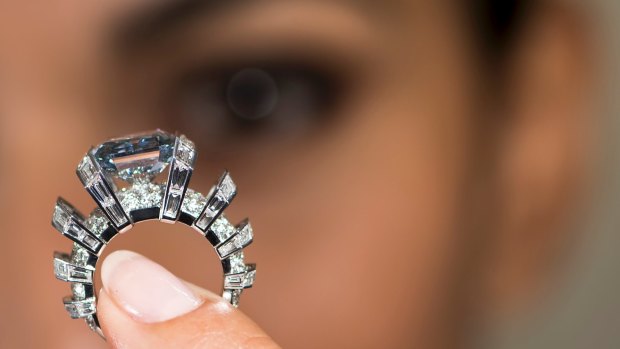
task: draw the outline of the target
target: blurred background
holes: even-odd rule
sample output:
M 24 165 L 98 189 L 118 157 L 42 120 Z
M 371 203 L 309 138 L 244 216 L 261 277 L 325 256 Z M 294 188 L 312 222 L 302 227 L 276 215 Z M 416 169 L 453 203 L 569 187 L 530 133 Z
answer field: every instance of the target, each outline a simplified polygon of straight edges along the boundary
M 620 302 L 617 296 L 620 292 L 620 254 L 616 251 L 620 243 L 619 231 L 620 219 L 616 209 L 620 206 L 620 129 L 618 90 L 620 92 L 620 43 L 618 22 L 620 18 L 620 3 L 616 1 L 597 0 L 593 1 L 576 1 L 592 11 L 593 23 L 600 36 L 597 40 L 601 49 L 601 101 L 600 112 L 602 116 L 601 123 L 599 162 L 593 192 L 593 205 L 587 212 L 586 222 L 577 229 L 582 231 L 582 238 L 564 279 L 556 288 L 556 294 L 548 298 L 548 302 L 526 317 L 522 317 L 498 330 L 492 344 L 501 348 L 617 348 L 620 344 Z
M 620 348 L 620 233 L 620 119 L 620 68 L 620 1 L 478 0 L 467 2 L 449 0 L 331 1 L 209 1 L 141 0 L 86 3 L 76 0 L 57 0 L 35 3 L 4 0 L 0 7 L 0 246 L 5 248 L 0 260 L 0 348 L 105 348 L 105 344 L 80 321 L 68 319 L 60 299 L 70 292 L 69 286 L 53 278 L 52 250 L 69 251 L 71 244 L 49 225 L 53 204 L 59 194 L 86 212 L 94 205 L 74 175 L 75 165 L 89 147 L 110 138 L 157 128 L 183 133 L 198 144 L 200 176 L 193 177 L 191 188 L 205 191 L 227 167 L 239 185 L 239 195 L 226 213 L 236 221 L 250 215 L 257 239 L 246 253 L 246 259 L 259 265 L 256 287 L 243 296 L 241 309 L 286 348 L 604 348 Z M 159 262 L 184 279 L 216 291 L 221 287 L 219 265 L 203 239 L 181 227 L 146 223 L 114 242 L 102 257 L 117 249 L 133 249 Z

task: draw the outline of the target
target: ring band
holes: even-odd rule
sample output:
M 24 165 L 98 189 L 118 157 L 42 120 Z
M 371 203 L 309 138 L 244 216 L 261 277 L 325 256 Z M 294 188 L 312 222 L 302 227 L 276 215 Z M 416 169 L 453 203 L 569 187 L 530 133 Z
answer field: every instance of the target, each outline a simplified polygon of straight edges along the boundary
M 124 233 L 140 222 L 154 220 L 170 223 L 179 222 L 192 227 L 207 239 L 214 248 L 221 261 L 224 275 L 222 297 L 236 307 L 243 290 L 253 286 L 257 266 L 245 263 L 243 249 L 253 241 L 252 227 L 247 219 L 235 226 L 230 223 L 223 213 L 237 193 L 236 185 L 226 170 L 206 196 L 187 187 L 192 175 L 197 152 L 193 143 L 183 136 L 177 136 L 158 130 L 152 133 L 136 135 L 111 140 L 92 148 L 84 157 L 78 166 L 77 173 L 85 188 L 99 206 L 86 218 L 62 197 L 57 200 L 52 219 L 52 226 L 75 243 L 71 254 L 55 252 L 54 257 L 54 270 L 56 278 L 71 283 L 72 294 L 63 299 L 65 307 L 72 318 L 84 318 L 91 329 L 103 336 L 97 317 L 94 278 L 97 262 L 107 244 L 119 233 Z M 163 183 L 157 183 L 155 177 L 168 168 L 168 179 Z M 120 188 L 116 182 L 126 183 L 126 187 Z

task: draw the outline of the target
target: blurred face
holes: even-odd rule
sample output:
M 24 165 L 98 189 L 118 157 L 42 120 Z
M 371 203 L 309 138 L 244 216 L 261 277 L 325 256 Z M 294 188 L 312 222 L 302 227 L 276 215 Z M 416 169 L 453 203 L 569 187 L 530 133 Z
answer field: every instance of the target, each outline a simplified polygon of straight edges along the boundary
M 53 281 L 49 260 L 52 250 L 69 250 L 69 244 L 48 225 L 55 196 L 62 195 L 87 212 L 93 205 L 74 174 L 76 164 L 88 147 L 113 137 L 159 128 L 184 134 L 196 142 L 200 155 L 191 187 L 205 193 L 224 168 L 229 169 L 239 188 L 239 195 L 227 212 L 232 221 L 251 216 L 256 237 L 245 258 L 258 264 L 259 274 L 255 288 L 245 294 L 241 307 L 284 347 L 309 348 L 331 347 L 378 348 L 451 346 L 465 327 L 463 320 L 472 316 L 466 296 L 479 278 L 478 264 L 471 252 L 488 245 L 476 243 L 497 223 L 488 217 L 496 201 L 487 193 L 495 181 L 479 175 L 490 167 L 488 127 L 480 125 L 486 111 L 471 25 L 453 1 L 385 1 L 378 3 L 295 1 L 233 2 L 229 4 L 123 1 L 96 3 L 66 0 L 39 4 L 13 3 L 0 17 L 3 71 L 0 157 L 4 163 L 1 202 L 10 221 L 2 222 L 1 245 L 11 247 L 3 258 L 17 260 L 27 251 L 28 257 L 19 270 L 8 270 L 8 277 L 21 282 L 0 292 L 4 299 L 31 299 L 20 304 L 1 304 L 16 333 L 2 334 L 8 346 L 78 347 L 104 345 L 80 323 L 67 320 L 59 303 L 68 286 Z M 155 259 L 189 281 L 219 290 L 218 264 L 204 239 L 185 227 L 146 223 L 113 241 L 109 250 L 128 247 Z M 38 329 L 36 337 L 22 335 L 31 325 Z

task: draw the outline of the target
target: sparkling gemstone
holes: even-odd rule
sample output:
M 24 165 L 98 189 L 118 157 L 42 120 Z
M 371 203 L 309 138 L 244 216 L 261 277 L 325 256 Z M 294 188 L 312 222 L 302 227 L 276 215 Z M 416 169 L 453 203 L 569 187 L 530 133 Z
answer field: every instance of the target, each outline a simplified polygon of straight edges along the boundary
M 92 162 L 91 158 L 87 154 L 81 161 L 78 167 L 77 172 L 81 180 L 85 184 L 91 181 L 95 178 L 97 172 L 95 166 Z
M 220 255 L 221 256 L 225 256 L 236 250 L 235 246 L 232 242 L 228 242 L 218 247 L 218 252 Z
M 88 251 L 77 244 L 74 244 L 74 247 L 72 251 L 71 258 L 72 263 L 78 266 L 86 266 L 88 262 L 89 258 L 89 253 Z
M 65 307 L 68 312 L 72 318 L 82 318 L 95 313 L 96 311 L 95 298 L 90 298 L 81 300 L 69 298 L 66 298 L 64 301 Z
M 239 251 L 239 252 L 232 254 L 228 259 L 230 263 L 231 273 L 239 273 L 245 271 L 245 268 L 244 255 L 243 251 Z
M 235 239 L 235 243 L 239 248 L 247 246 L 252 240 L 253 238 L 253 231 L 251 226 L 248 221 L 248 223 L 243 226 L 241 230 L 238 234 Z
M 55 207 L 53 217 L 53 223 L 55 224 L 56 228 L 60 230 L 64 230 L 70 220 L 70 215 L 64 207 L 58 204 Z
M 236 186 L 232 179 L 228 173 L 226 173 L 220 184 L 218 196 L 221 196 L 222 199 L 228 203 L 230 203 L 236 192 Z
M 157 207 L 161 205 L 163 194 L 163 189 L 161 185 L 150 183 L 143 183 L 139 182 L 128 188 L 123 188 L 121 191 L 117 193 L 118 198 L 125 210 L 129 212 L 140 209 Z
M 178 211 L 180 207 L 181 203 L 181 194 L 177 193 L 171 193 L 168 197 L 166 204 L 165 211 L 166 215 L 170 217 L 174 217 Z
M 254 270 L 253 270 L 246 273 L 243 280 L 243 287 L 246 288 L 251 287 L 253 284 L 255 280 L 256 275 L 256 271 Z
M 234 226 L 222 215 L 211 225 L 210 230 L 213 231 L 220 241 L 224 241 L 234 234 L 235 230 Z
M 85 287 L 83 284 L 79 283 L 72 283 L 71 286 L 73 298 L 77 300 L 81 300 L 85 299 L 86 295 Z
M 86 228 L 99 237 L 100 237 L 103 232 L 107 229 L 109 222 L 102 210 L 97 207 L 90 215 L 85 222 Z
M 220 257 L 225 257 L 232 253 L 242 249 L 251 243 L 253 238 L 252 228 L 248 221 L 244 221 L 239 229 L 238 227 L 238 232 L 234 235 L 227 241 L 223 243 L 217 247 L 217 251 Z
M 225 277 L 224 284 L 224 288 L 229 289 L 231 289 L 242 288 L 243 280 L 243 274 L 236 274 L 232 275 L 226 275 Z
M 101 243 L 96 239 L 93 237 L 87 235 L 82 238 L 82 240 L 83 242 L 92 249 L 95 250 L 99 247 Z
M 187 189 L 182 205 L 182 211 L 187 213 L 191 215 L 191 216 L 195 218 L 199 216 L 204 207 L 206 203 L 205 197 L 201 194 L 191 189 Z
M 70 274 L 71 278 L 70 282 L 71 281 L 73 281 L 85 283 L 92 284 L 93 270 L 91 269 L 73 266 L 71 266 Z
M 57 278 L 63 280 L 68 280 L 69 276 L 69 273 L 66 262 L 60 259 L 56 258 L 54 261 L 54 271 Z
M 213 221 L 214 217 L 218 214 L 220 209 L 214 209 L 211 204 L 204 209 L 204 211 L 195 224 L 201 229 L 205 231 Z
M 185 137 L 181 136 L 175 155 L 176 158 L 181 161 L 188 165 L 192 166 L 194 162 L 196 155 L 195 147 L 193 143 Z
M 255 280 L 256 274 L 255 269 L 250 269 L 254 266 L 249 266 L 244 273 L 243 271 L 233 274 L 228 274 L 225 276 L 224 285 L 224 289 L 239 289 L 248 288 L 252 287 Z
M 113 176 L 131 183 L 135 181 L 148 181 L 162 172 L 168 166 L 171 161 L 176 137 L 171 134 L 158 130 L 152 133 L 133 135 L 109 141 L 102 144 L 92 150 L 92 154 L 103 170 Z

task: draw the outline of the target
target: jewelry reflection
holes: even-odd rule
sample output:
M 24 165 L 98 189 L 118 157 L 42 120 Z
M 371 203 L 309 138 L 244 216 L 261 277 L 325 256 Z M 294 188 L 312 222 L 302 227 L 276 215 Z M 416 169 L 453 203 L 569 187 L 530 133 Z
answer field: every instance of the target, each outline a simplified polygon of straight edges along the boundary
M 247 219 L 235 226 L 230 223 L 223 213 L 236 195 L 237 189 L 227 170 L 206 196 L 188 187 L 197 154 L 194 143 L 183 136 L 177 136 L 158 130 L 152 133 L 136 135 L 111 140 L 93 148 L 84 156 L 77 169 L 77 174 L 86 189 L 98 205 L 87 218 L 64 199 L 58 198 L 53 214 L 52 226 L 74 242 L 73 249 L 70 254 L 56 252 L 54 258 L 54 272 L 58 279 L 71 283 L 72 294 L 64 298 L 65 307 L 72 318 L 84 318 L 91 329 L 103 336 L 96 314 L 96 297 L 93 284 L 97 261 L 105 247 L 113 237 L 132 228 L 134 224 L 149 220 L 158 220 L 168 223 L 180 222 L 194 228 L 212 244 L 221 261 L 224 275 L 222 297 L 236 307 L 243 289 L 252 287 L 256 273 L 255 264 L 245 264 L 243 249 L 253 241 L 252 227 Z M 157 183 L 156 177 L 163 172 L 168 167 L 168 177 L 164 183 Z

